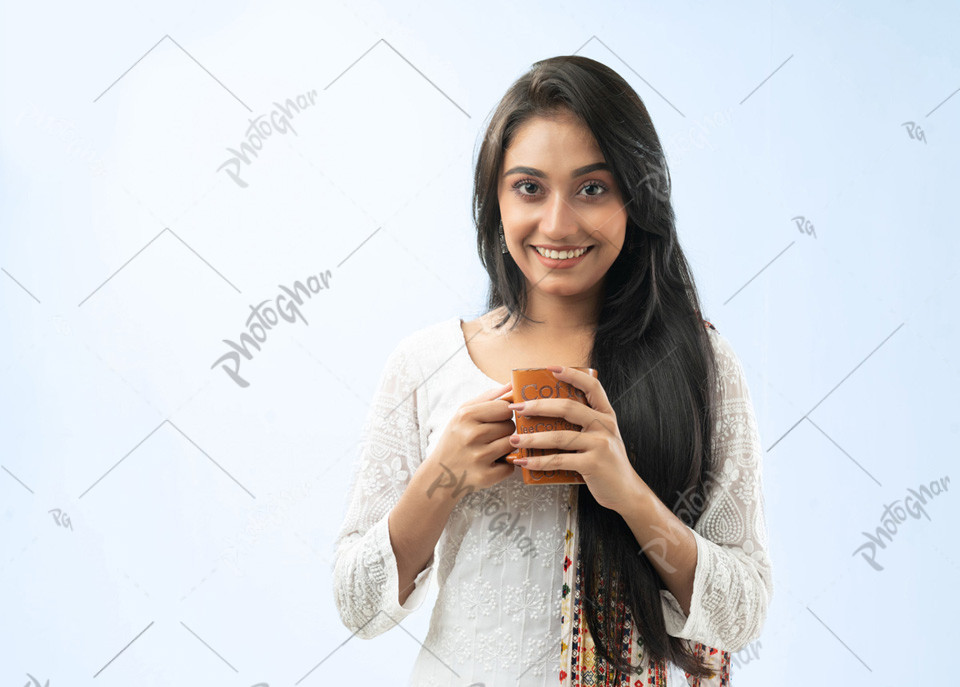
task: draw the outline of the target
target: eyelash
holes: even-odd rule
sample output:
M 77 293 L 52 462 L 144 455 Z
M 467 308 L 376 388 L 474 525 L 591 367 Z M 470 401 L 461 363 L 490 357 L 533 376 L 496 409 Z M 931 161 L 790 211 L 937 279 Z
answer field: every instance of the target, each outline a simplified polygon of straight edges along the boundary
M 531 184 L 539 187 L 539 182 L 529 178 L 524 178 L 513 184 L 512 188 L 517 195 L 525 199 L 533 198 L 535 194 L 528 194 L 520 191 L 520 187 Z M 609 191 L 607 185 L 598 180 L 588 180 L 581 189 L 591 186 L 596 186 L 603 189 L 603 193 L 586 196 L 589 198 L 598 198 Z

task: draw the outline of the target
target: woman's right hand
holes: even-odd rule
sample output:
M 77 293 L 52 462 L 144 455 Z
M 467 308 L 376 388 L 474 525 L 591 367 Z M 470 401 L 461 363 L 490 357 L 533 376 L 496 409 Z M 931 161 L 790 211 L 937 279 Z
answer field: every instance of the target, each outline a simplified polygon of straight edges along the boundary
M 513 411 L 508 408 L 509 398 L 500 398 L 512 390 L 512 383 L 487 391 L 461 405 L 448 423 L 434 451 L 425 459 L 423 467 L 430 463 L 430 471 L 437 475 L 430 487 L 431 494 L 438 490 L 448 491 L 460 498 L 473 491 L 487 488 L 508 478 L 516 468 L 510 463 L 496 462 L 514 449 L 508 439 L 516 430 L 513 420 Z

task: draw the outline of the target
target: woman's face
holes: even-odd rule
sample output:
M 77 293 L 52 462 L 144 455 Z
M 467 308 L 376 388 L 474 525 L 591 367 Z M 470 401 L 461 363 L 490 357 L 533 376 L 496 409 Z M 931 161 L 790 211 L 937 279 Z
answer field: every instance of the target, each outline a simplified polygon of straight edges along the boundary
M 569 112 L 555 118 L 533 117 L 520 126 L 505 153 L 498 192 L 503 228 L 508 250 L 528 281 L 528 287 L 557 296 L 584 295 L 599 290 L 604 276 L 623 246 L 627 219 L 621 193 L 590 131 Z M 589 249 L 582 257 L 565 260 L 544 260 L 539 255 L 535 247 Z

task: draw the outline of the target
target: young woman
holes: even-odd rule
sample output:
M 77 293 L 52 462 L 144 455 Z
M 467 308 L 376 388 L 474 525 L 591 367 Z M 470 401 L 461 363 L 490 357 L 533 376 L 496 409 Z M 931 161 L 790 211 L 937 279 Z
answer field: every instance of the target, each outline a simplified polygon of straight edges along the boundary
M 343 624 L 363 638 L 376 637 L 419 607 L 434 573 L 440 589 L 411 685 L 665 685 L 670 664 L 682 669 L 690 685 L 729 685 L 730 654 L 759 637 L 773 593 L 763 510 L 759 435 L 744 372 L 728 341 L 701 317 L 697 290 L 677 238 L 664 153 L 642 100 L 616 72 L 586 57 L 566 56 L 539 61 L 510 87 L 491 118 L 476 164 L 474 202 L 480 258 L 491 279 L 487 314 L 468 323 L 453 317 L 403 338 L 388 359 L 364 431 L 363 448 L 347 516 L 336 543 L 335 598 Z M 559 399 L 531 400 L 518 413 L 562 417 L 583 429 L 514 435 L 513 407 L 499 397 L 509 392 L 512 368 L 557 366 L 555 377 L 584 391 L 587 405 Z M 569 451 L 528 459 L 527 469 L 576 469 L 586 482 L 581 485 L 525 485 L 517 467 L 501 460 L 517 446 Z M 594 378 L 573 367 L 597 368 Z

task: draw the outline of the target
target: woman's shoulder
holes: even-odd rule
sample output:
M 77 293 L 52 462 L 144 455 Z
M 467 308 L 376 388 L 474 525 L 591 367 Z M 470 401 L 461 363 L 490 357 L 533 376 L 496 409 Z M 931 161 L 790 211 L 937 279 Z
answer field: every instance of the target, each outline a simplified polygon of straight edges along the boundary
M 720 366 L 727 369 L 732 368 L 742 372 L 742 366 L 740 360 L 733 347 L 730 340 L 725 336 L 708 320 L 701 318 L 703 325 L 707 331 L 708 337 L 714 351 L 715 357 Z
M 708 337 L 715 350 L 721 347 L 728 348 L 729 346 L 729 341 L 722 335 L 714 324 L 708 320 L 701 317 L 701 322 L 707 333 Z
M 703 320 L 710 341 L 713 349 L 716 368 L 716 378 L 718 387 L 728 394 L 749 395 L 749 389 L 743 364 L 739 356 L 728 338 L 721 334 L 718 329 L 706 320 Z
M 428 347 L 450 339 L 451 332 L 459 327 L 459 317 L 441 319 L 409 331 L 400 338 L 399 343 L 409 348 L 419 348 Z
M 390 358 L 401 358 L 422 364 L 438 357 L 449 357 L 456 349 L 457 338 L 461 333 L 458 316 L 441 320 L 403 332 L 396 333 L 395 343 Z
M 502 317 L 505 310 L 502 306 L 472 319 L 467 319 L 457 316 L 446 318 L 418 328 L 407 333 L 398 340 L 397 346 L 412 352 L 444 354 L 444 358 L 450 356 L 461 346 L 465 345 L 464 336 L 464 331 L 474 331 L 488 329 L 493 322 L 498 322 Z
M 712 347 L 716 353 L 721 353 L 721 348 L 725 348 L 729 346 L 729 342 L 720 334 L 718 329 L 709 321 L 707 319 L 701 318 L 701 322 L 706 331 L 708 340 L 710 341 Z

